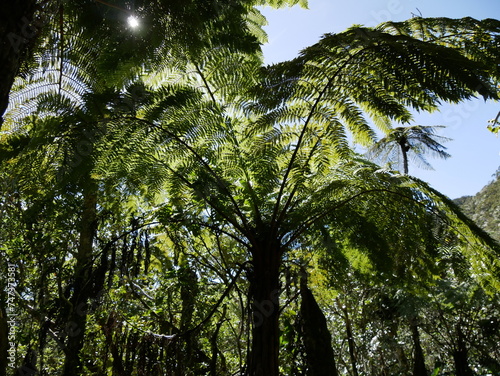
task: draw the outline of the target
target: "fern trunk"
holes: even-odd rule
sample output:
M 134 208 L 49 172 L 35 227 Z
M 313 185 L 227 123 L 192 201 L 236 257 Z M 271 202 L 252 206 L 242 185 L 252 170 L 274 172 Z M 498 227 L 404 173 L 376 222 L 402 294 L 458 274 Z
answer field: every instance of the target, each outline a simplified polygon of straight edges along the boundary
M 456 376 L 473 376 L 474 374 L 470 367 L 468 363 L 468 351 L 464 334 L 460 323 L 458 323 L 456 327 L 457 339 L 457 344 L 455 349 L 453 353 L 454 364 L 455 366 Z
M 426 367 L 425 363 L 425 359 L 420 339 L 420 334 L 418 329 L 417 320 L 418 319 L 414 318 L 410 321 L 410 325 L 412 334 L 412 339 L 414 347 L 414 359 L 413 376 L 426 376 L 429 374 Z
M 261 247 L 253 249 L 253 273 L 250 277 L 250 285 L 251 311 L 253 320 L 252 331 L 251 349 L 249 354 L 247 375 L 252 376 L 279 376 L 279 370 L 278 362 L 279 354 L 279 270 L 281 262 L 281 253 L 278 247 Z
M 399 143 L 401 149 L 403 160 L 403 171 L 405 175 L 408 175 L 409 170 L 408 163 L 408 153 L 410 149 L 410 148 L 407 142 L 406 138 L 403 138 Z

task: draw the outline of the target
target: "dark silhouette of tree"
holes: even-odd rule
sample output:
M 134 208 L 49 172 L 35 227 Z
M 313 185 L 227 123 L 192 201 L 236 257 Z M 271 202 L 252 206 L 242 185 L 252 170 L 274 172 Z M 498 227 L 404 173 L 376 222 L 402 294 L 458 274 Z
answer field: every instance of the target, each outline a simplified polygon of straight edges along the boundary
M 18 1 L 2 1 L 0 5 L 0 127 L 3 121 L 3 115 L 8 105 L 10 91 L 16 77 L 19 73 L 21 66 L 26 59 L 34 45 L 39 33 L 39 25 L 34 18 L 36 11 L 36 6 L 37 0 L 20 0 Z

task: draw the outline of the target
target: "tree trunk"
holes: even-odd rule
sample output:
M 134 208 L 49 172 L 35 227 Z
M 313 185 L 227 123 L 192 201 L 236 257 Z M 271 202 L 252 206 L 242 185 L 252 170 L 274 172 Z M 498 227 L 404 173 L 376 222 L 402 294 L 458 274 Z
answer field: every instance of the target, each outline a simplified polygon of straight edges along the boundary
M 181 284 L 180 291 L 180 295 L 182 303 L 180 323 L 180 331 L 185 332 L 192 326 L 193 316 L 195 312 L 196 298 L 198 294 L 198 281 L 196 273 L 189 265 L 183 265 L 179 271 L 179 281 Z M 192 332 L 185 337 L 185 346 L 180 354 L 178 372 L 183 375 L 187 375 L 196 374 L 197 368 L 200 364 L 196 362 L 196 355 L 199 351 L 197 341 L 197 333 Z
M 250 285 L 249 287 L 250 291 L 252 322 L 252 336 L 251 347 L 248 362 L 247 376 L 279 376 L 279 370 L 278 362 L 279 354 L 279 270 L 281 262 L 281 252 L 279 246 L 276 247 L 267 247 L 255 248 L 252 250 L 253 262 L 253 272 L 249 279 Z
M 66 353 L 63 376 L 77 376 L 82 374 L 83 370 L 83 366 L 80 353 L 83 347 L 87 321 L 88 302 L 92 294 L 93 288 L 91 279 L 92 275 L 92 267 L 93 245 L 96 230 L 97 194 L 97 188 L 95 182 L 91 182 L 84 189 L 83 207 L 80 232 L 80 240 L 76 258 L 76 264 L 74 278 L 73 294 L 70 300 L 71 304 L 69 319 L 66 325 L 65 332 L 67 336 Z
M 410 320 L 410 325 L 412 334 L 412 338 L 414 346 L 414 359 L 413 376 L 427 376 L 428 372 L 426 368 L 424 355 L 420 340 L 420 335 L 418 330 L 418 326 L 415 318 Z
M 348 343 L 350 357 L 353 374 L 354 376 L 358 376 L 357 364 L 356 359 L 355 352 L 355 348 L 354 337 L 353 337 L 351 321 L 348 312 L 347 307 L 344 307 L 343 309 L 345 324 L 346 324 L 346 328 Z
M 457 339 L 457 346 L 453 353 L 453 357 L 456 371 L 456 376 L 473 376 L 474 374 L 469 366 L 468 361 L 468 351 L 465 340 L 465 336 L 460 323 L 458 323 L 456 327 Z
M 4 0 L 0 2 L 0 127 L 3 122 L 3 115 L 8 105 L 9 99 L 9 94 L 15 78 L 18 74 L 21 66 L 26 57 L 30 47 L 35 41 L 39 34 L 40 22 L 37 22 L 34 18 L 37 0 Z
M 400 141 L 400 145 L 402 153 L 403 159 L 403 170 L 405 175 L 408 175 L 409 170 L 408 165 L 408 152 L 410 149 L 409 145 L 407 143 L 406 139 L 404 139 Z
M 17 375 L 30 376 L 34 376 L 38 374 L 39 374 L 37 370 L 36 363 L 37 365 L 37 355 L 36 351 L 30 348 L 28 348 L 27 352 L 26 350 L 26 355 L 21 366 L 17 368 L 15 374 Z
M 302 319 L 302 330 L 304 345 L 306 350 L 307 368 L 307 376 L 336 376 L 338 375 L 334 358 L 334 354 L 331 343 L 331 336 L 327 326 L 326 318 L 318 305 L 312 293 L 304 281 L 301 284 L 301 296 L 302 298 L 300 311 Z

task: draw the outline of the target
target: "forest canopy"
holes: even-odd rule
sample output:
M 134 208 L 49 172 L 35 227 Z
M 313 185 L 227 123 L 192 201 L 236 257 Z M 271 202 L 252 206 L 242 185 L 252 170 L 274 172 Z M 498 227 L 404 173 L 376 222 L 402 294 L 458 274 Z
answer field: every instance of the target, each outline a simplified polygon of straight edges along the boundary
M 378 165 L 352 143 L 367 150 L 395 145 L 398 152 L 424 157 L 423 145 L 443 157 L 447 155 L 431 127 L 413 125 L 413 111 L 434 111 L 444 102 L 455 104 L 476 97 L 499 99 L 500 20 L 417 18 L 372 27 L 354 26 L 341 33 L 327 34 L 292 60 L 264 67 L 261 50 L 265 21 L 257 6 L 306 6 L 305 1 L 127 1 L 26 0 L 1 7 L 12 17 L 2 25 L 0 105 L 3 116 L 0 136 L 1 216 L 0 375 L 339 375 L 492 375 L 500 373 L 499 322 L 500 246 L 450 199 L 410 174 L 407 157 L 401 172 L 395 165 Z M 131 29 L 126 20 L 133 15 L 140 24 Z

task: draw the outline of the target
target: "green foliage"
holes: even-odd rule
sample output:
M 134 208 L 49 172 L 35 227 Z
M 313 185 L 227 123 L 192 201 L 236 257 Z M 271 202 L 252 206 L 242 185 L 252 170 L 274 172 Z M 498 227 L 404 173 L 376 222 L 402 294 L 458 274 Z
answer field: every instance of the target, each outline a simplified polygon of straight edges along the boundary
M 497 134 L 499 133 L 500 129 L 499 124 L 500 126 L 500 124 L 498 121 L 500 115 L 500 111 L 495 118 L 487 122 L 489 123 L 487 127 L 492 133 Z
M 495 240 L 500 241 L 500 231 L 498 217 L 499 219 L 500 186 L 499 176 L 498 173 L 494 175 L 494 179 L 479 192 L 473 196 L 466 196 L 456 199 L 455 201 L 470 218 L 475 221 L 478 225 L 492 236 Z
M 498 73 L 489 63 L 498 60 L 498 20 L 417 19 L 370 28 L 354 27 L 340 34 L 328 34 L 293 60 L 262 69 L 258 41 L 263 39 L 262 18 L 254 7 L 263 1 L 205 2 L 135 2 L 135 9 L 148 29 L 125 33 L 118 9 L 99 1 L 62 4 L 41 44 L 30 74 L 16 82 L 14 100 L 1 141 L 2 176 L 13 183 L 3 186 L 1 252 L 19 265 L 19 293 L 24 324 L 19 335 L 19 354 L 36 347 L 40 354 L 37 366 L 47 374 L 63 367 L 58 359 L 76 357 L 79 374 L 217 375 L 242 373 L 259 345 L 252 342 L 259 333 L 255 313 L 264 319 L 277 313 L 283 320 L 273 341 L 290 351 L 280 356 L 282 371 L 296 375 L 315 368 L 306 354 L 312 343 L 304 340 L 306 311 L 324 319 L 321 336 L 332 341 L 340 375 L 358 369 L 369 375 L 381 367 L 393 374 L 408 372 L 415 327 L 421 329 L 425 351 L 439 351 L 439 362 L 452 354 L 461 337 L 449 329 L 438 339 L 428 322 L 418 323 L 419 317 L 456 318 L 453 324 L 461 330 L 465 321 L 482 339 L 468 343 L 481 369 L 495 369 L 494 354 L 485 347 L 499 337 L 497 328 L 484 311 L 476 324 L 466 316 L 482 304 L 498 310 L 495 292 L 499 287 L 499 247 L 447 198 L 417 179 L 387 171 L 353 153 L 350 140 L 368 146 L 375 140 L 375 126 L 388 132 L 394 122 L 410 123 L 412 110 L 436 110 L 442 101 L 457 102 L 477 95 L 496 100 Z M 273 271 L 283 290 L 280 307 L 277 296 L 256 300 L 260 280 L 268 280 Z M 81 345 L 71 354 L 67 349 L 73 336 L 66 327 L 73 322 L 81 331 Z M 300 301 L 299 277 L 306 269 L 311 275 L 302 295 L 313 299 Z M 281 6 L 304 1 L 271 1 L 270 6 Z M 88 52 L 104 51 L 90 60 Z M 80 302 L 89 308 L 80 314 Z M 433 369 L 442 367 L 433 359 Z

